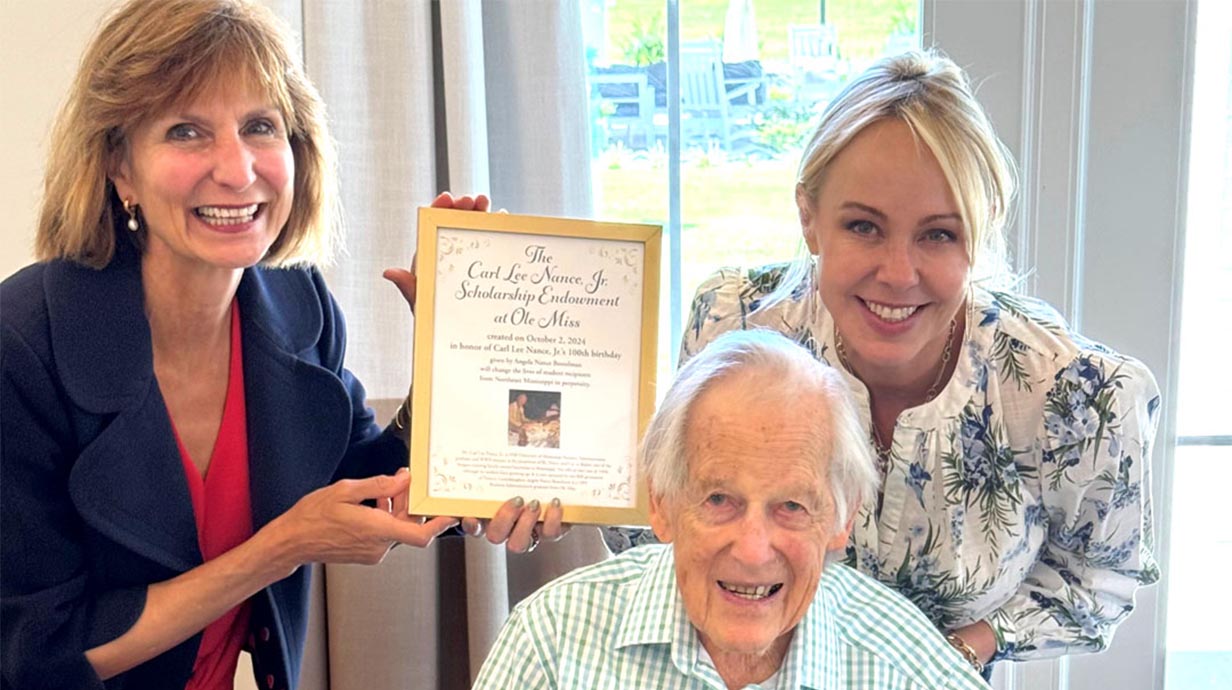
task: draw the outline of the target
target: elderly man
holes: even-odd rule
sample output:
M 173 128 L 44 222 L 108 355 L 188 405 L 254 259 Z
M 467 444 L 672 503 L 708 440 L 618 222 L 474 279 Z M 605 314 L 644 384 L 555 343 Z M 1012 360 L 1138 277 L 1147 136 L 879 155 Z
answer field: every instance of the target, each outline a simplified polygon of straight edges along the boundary
M 651 492 L 651 524 L 663 545 L 640 546 L 608 561 L 575 571 L 545 586 L 515 608 L 477 680 L 476 688 L 671 688 L 980 689 L 985 684 L 909 600 L 826 556 L 844 549 L 860 496 L 875 491 L 875 470 L 849 393 L 838 374 L 783 337 L 763 331 L 736 331 L 720 337 L 683 367 L 647 431 L 639 458 Z

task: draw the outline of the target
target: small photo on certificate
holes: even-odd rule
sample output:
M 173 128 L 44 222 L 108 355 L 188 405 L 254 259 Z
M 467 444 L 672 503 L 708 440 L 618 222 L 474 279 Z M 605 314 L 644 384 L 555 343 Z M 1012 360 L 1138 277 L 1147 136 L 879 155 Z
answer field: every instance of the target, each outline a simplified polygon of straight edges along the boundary
M 509 416 L 509 445 L 524 447 L 551 448 L 560 449 L 560 391 L 533 391 L 514 389 L 510 391 Z
M 635 461 L 638 441 L 653 411 L 657 338 L 661 228 L 657 226 L 427 208 L 420 210 L 410 464 L 412 473 L 410 512 L 421 515 L 490 516 L 513 495 L 545 503 L 559 497 L 568 523 L 645 525 L 648 511 L 646 491 Z

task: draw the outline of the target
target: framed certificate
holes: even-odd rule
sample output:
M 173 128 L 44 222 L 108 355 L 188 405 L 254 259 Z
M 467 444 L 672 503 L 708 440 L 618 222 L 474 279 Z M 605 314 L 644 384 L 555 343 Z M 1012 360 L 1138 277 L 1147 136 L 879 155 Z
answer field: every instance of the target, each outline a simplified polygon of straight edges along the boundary
M 646 525 L 649 501 L 636 462 L 637 443 L 654 410 L 661 227 L 422 207 L 419 220 L 410 467 L 412 475 L 410 510 L 413 514 L 491 517 L 502 503 L 515 495 L 545 503 L 560 498 L 567 523 Z

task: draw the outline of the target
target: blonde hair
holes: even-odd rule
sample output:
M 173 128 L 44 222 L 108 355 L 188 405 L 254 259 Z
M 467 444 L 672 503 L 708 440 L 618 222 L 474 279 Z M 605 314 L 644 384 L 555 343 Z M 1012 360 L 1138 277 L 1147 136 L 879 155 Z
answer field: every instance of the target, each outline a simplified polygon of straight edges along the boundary
M 36 238 L 38 259 L 63 258 L 99 268 L 110 262 L 115 250 L 115 223 L 127 218 L 109 175 L 126 151 L 128 134 L 143 121 L 243 78 L 272 100 L 285 120 L 295 165 L 293 206 L 289 218 L 262 263 L 275 266 L 309 262 L 328 263 L 340 239 L 340 213 L 334 145 L 328 133 L 323 101 L 302 70 L 289 29 L 267 9 L 249 0 L 130 0 L 113 11 L 86 49 L 77 74 L 52 131 Z
M 1013 158 L 997 136 L 989 119 L 974 95 L 965 72 L 948 58 L 932 51 L 905 53 L 880 60 L 850 82 L 827 108 L 807 146 L 798 173 L 799 190 L 815 205 L 829 165 L 843 148 L 870 124 L 889 118 L 901 119 L 935 156 L 955 198 L 966 230 L 967 253 L 973 280 L 1001 286 L 1011 281 L 1004 235 L 1016 186 Z

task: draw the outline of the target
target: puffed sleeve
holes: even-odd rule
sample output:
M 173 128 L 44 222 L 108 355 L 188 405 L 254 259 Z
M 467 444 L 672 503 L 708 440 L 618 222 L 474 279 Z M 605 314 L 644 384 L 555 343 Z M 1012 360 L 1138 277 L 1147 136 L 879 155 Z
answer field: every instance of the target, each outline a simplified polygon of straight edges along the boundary
M 90 591 L 81 535 L 83 527 L 69 496 L 68 477 L 75 454 L 70 441 L 75 438 L 56 383 L 46 363 L 9 322 L 0 327 L 0 475 L 0 534 L 0 559 L 3 563 L 3 576 L 0 580 L 0 616 L 3 620 L 1 665 L 5 688 L 100 688 L 104 687 L 84 655 L 84 650 L 118 637 L 134 623 L 145 605 L 145 588 L 132 588 L 100 593 Z
M 1104 352 L 1084 351 L 1055 375 L 1038 432 L 1041 482 L 1048 535 L 1035 564 L 1017 593 L 988 619 L 999 640 L 998 658 L 1037 659 L 1065 654 L 1100 651 L 1109 645 L 1116 625 L 1133 610 L 1135 589 L 1158 581 L 1159 572 L 1153 553 L 1149 466 L 1160 401 L 1158 387 L 1149 370 L 1135 360 Z
M 741 330 L 768 325 L 759 322 L 757 311 L 763 299 L 775 288 L 783 273 L 784 265 L 756 268 L 746 271 L 728 267 L 718 269 L 699 285 L 690 306 L 680 346 L 678 366 L 682 365 L 723 333 L 734 330 Z
M 351 401 L 351 433 L 347 452 L 339 467 L 334 479 L 363 478 L 380 474 L 391 474 L 408 464 L 408 448 L 389 428 L 382 429 L 377 423 L 373 411 L 367 406 L 364 386 L 345 366 L 347 338 L 345 319 L 339 306 L 328 289 L 321 274 L 315 269 L 310 270 L 312 281 L 322 305 L 323 325 L 318 347 L 321 364 L 335 374 L 343 384 Z

